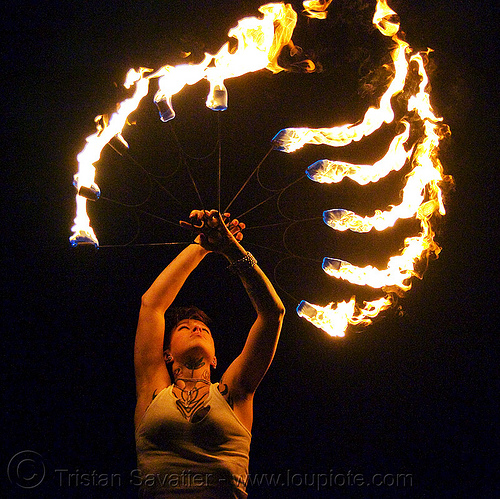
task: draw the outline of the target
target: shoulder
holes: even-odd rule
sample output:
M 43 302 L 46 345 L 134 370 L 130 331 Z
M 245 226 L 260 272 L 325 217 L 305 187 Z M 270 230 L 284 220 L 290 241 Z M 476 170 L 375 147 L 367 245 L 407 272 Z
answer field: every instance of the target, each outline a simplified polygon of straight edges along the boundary
M 251 432 L 253 421 L 253 393 L 244 393 L 238 390 L 225 380 L 224 375 L 219 383 L 218 383 L 216 388 L 225 400 L 242 424 Z
M 137 398 L 135 412 L 134 417 L 135 425 L 138 426 L 148 408 L 155 398 L 166 389 L 172 386 L 168 383 L 159 383 L 155 385 L 153 384 L 147 387 L 145 387 L 137 393 Z
M 220 393 L 232 409 L 234 409 L 234 397 L 232 392 L 230 392 L 229 387 L 222 379 L 218 384 L 217 382 L 217 388 Z

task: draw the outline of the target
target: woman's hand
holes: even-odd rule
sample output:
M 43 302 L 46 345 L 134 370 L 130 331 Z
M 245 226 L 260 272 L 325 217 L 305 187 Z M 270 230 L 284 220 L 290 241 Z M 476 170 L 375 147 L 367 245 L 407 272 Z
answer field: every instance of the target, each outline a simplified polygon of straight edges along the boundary
M 229 213 L 220 214 L 217 210 L 194 210 L 190 213 L 189 222 L 180 221 L 181 226 L 192 230 L 197 233 L 197 237 L 195 238 L 195 242 L 200 244 L 205 250 L 214 252 L 223 253 L 232 246 L 237 244 L 243 237 L 242 231 L 245 227 L 245 224 L 235 219 L 231 221 Z

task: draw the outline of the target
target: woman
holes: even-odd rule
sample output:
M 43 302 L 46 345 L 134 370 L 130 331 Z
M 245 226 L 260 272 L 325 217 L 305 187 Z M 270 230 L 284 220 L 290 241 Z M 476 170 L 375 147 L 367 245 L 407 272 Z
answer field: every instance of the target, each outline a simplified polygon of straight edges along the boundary
M 191 228 L 198 232 L 195 242 L 184 249 L 163 271 L 142 298 L 135 344 L 135 363 L 137 394 L 135 417 L 137 454 L 141 478 L 140 496 L 157 498 L 180 497 L 206 499 L 248 497 L 245 491 L 253 414 L 253 395 L 273 359 L 284 316 L 284 307 L 272 285 L 252 256 L 241 245 L 243 225 L 236 220 L 228 223 L 229 213 L 222 216 L 216 211 L 195 211 L 190 216 L 191 223 L 181 222 L 182 226 Z M 211 384 L 210 369 L 216 366 L 214 342 L 204 313 L 194 308 L 182 310 L 170 332 L 165 330 L 165 315 L 185 281 L 206 255 L 212 252 L 221 253 L 229 262 L 229 269 L 238 274 L 257 313 L 257 317 L 248 334 L 243 350 L 223 374 L 219 383 Z

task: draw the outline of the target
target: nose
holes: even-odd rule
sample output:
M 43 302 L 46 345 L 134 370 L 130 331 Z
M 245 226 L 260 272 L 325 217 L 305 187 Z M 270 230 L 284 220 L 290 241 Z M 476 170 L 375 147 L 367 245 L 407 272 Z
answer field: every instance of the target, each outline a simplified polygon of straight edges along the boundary
M 192 331 L 197 333 L 201 333 L 202 332 L 202 328 L 198 325 L 194 325 Z

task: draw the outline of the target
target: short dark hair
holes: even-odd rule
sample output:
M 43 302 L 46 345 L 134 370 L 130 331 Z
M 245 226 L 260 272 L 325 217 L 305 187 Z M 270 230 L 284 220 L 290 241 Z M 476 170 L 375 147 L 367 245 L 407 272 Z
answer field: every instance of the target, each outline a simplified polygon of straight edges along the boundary
M 169 349 L 172 332 L 181 321 L 191 319 L 197 320 L 208 326 L 211 321 L 207 314 L 197 307 L 195 306 L 188 306 L 186 307 L 170 307 L 165 314 L 165 329 L 163 349 Z

